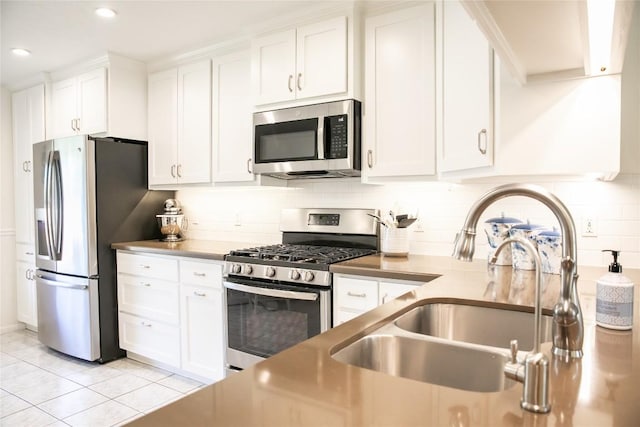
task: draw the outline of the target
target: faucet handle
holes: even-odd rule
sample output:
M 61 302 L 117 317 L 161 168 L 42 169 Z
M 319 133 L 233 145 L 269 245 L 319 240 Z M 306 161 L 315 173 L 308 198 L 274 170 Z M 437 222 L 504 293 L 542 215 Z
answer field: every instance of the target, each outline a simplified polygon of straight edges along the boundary
M 516 339 L 514 339 L 510 341 L 511 363 L 516 364 L 517 362 L 518 342 Z

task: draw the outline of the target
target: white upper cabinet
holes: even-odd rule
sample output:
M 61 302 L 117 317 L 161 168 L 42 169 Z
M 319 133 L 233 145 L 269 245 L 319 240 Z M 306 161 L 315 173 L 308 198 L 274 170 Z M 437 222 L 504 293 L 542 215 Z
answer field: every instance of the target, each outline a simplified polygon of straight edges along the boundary
M 69 136 L 80 133 L 85 134 L 95 134 L 107 131 L 107 68 L 99 68 L 78 76 L 53 83 L 51 88 L 52 104 L 52 137 L 57 138 Z
M 165 71 L 150 74 L 148 80 L 148 100 L 149 168 L 149 186 L 200 183 L 208 183 L 211 179 L 211 67 L 209 59 Z
M 494 83 L 493 52 L 486 39 L 477 26 L 458 1 L 444 1 L 439 4 L 441 13 L 442 37 L 442 73 L 441 77 L 442 99 L 442 117 L 438 164 L 439 173 L 457 171 L 489 166 L 493 165 L 494 127 Z
M 15 194 L 16 198 L 15 209 L 15 224 L 16 242 L 21 243 L 34 244 L 33 180 L 32 144 L 45 140 L 45 94 L 44 85 L 39 85 L 32 88 L 17 92 L 12 95 L 12 125 L 13 131 Z
M 60 138 L 77 134 L 87 134 L 141 140 L 147 140 L 146 125 L 146 64 L 110 53 L 90 63 L 52 73 L 52 82 L 48 87 L 49 100 L 47 114 L 47 139 Z
M 343 16 L 337 18 L 258 38 L 252 40 L 252 83 L 255 105 L 259 105 L 345 93 L 348 89 L 348 53 L 347 18 Z
M 436 172 L 436 139 L 435 49 L 436 45 L 435 30 L 435 3 L 429 2 L 422 5 L 367 18 L 365 24 L 365 87 L 363 153 L 363 177 L 366 182 L 375 178 L 404 178 L 433 177 Z
M 253 181 L 255 177 L 250 169 L 252 155 L 252 99 L 249 85 L 251 64 L 249 51 L 244 51 L 214 58 L 213 63 L 213 105 L 212 134 L 213 156 L 213 181 L 218 182 L 242 182 Z

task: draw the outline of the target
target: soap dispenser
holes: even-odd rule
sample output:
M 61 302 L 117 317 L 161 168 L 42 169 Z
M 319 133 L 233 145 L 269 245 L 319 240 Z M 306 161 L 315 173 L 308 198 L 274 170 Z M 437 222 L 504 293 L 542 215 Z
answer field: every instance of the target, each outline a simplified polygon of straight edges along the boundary
M 622 274 L 622 267 L 617 261 L 620 251 L 614 250 L 603 250 L 603 252 L 611 252 L 613 256 L 613 262 L 609 266 L 609 272 L 597 280 L 596 311 L 596 324 L 603 327 L 612 329 L 625 330 L 631 329 L 633 324 L 633 306 L 634 286 L 633 282 Z

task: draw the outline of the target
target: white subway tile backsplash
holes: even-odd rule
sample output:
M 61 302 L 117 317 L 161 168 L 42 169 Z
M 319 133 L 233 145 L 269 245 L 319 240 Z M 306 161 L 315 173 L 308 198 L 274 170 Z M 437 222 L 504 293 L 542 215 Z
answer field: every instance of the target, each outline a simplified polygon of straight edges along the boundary
M 455 235 L 462 225 L 469 209 L 476 200 L 497 184 L 454 184 L 437 182 L 379 185 L 361 184 L 358 179 L 338 179 L 334 180 L 311 180 L 292 183 L 290 188 L 187 189 L 179 191 L 177 197 L 182 203 L 191 223 L 187 234 L 187 238 L 247 242 L 262 244 L 281 242 L 279 227 L 281 209 L 294 207 L 361 208 L 378 208 L 385 214 L 389 209 L 418 211 L 424 231 L 412 233 L 411 253 L 444 256 L 450 255 Z M 539 183 L 560 198 L 570 211 L 575 222 L 578 235 L 579 265 L 607 266 L 610 261 L 599 251 L 614 248 L 623 251 L 621 258 L 624 267 L 640 269 L 640 174 L 626 175 L 622 174 L 614 182 L 545 182 Z M 556 218 L 542 203 L 521 197 L 510 197 L 496 202 L 480 217 L 480 223 L 502 214 L 550 227 L 559 225 Z M 582 220 L 587 216 L 595 219 L 597 224 L 597 237 L 582 237 Z M 488 246 L 479 223 L 475 257 L 486 259 Z

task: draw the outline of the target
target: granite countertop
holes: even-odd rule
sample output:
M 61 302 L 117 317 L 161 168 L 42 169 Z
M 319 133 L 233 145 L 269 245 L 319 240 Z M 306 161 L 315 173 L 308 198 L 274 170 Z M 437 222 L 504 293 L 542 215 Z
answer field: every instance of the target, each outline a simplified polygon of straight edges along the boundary
M 188 239 L 178 242 L 165 242 L 158 240 L 151 240 L 115 243 L 111 245 L 112 249 L 121 250 L 179 256 L 217 260 L 224 261 L 224 256 L 232 250 L 256 246 L 256 243 L 199 240 L 192 240 Z
M 413 280 L 433 279 L 424 285 L 363 315 L 299 344 L 224 380 L 220 381 L 132 422 L 134 426 L 213 425 L 230 426 L 301 426 L 324 425 L 410 426 L 471 425 L 510 426 L 522 425 L 625 426 L 638 425 L 640 421 L 640 330 L 640 286 L 635 287 L 634 330 L 623 332 L 608 330 L 593 324 L 593 303 L 583 304 L 585 323 L 584 358 L 566 363 L 550 355 L 550 343 L 541 347 L 551 359 L 550 388 L 551 413 L 538 416 L 522 410 L 519 405 L 522 392 L 521 383 L 501 392 L 486 393 L 466 391 L 400 378 L 340 363 L 331 358 L 332 353 L 379 327 L 395 316 L 427 301 L 479 300 L 491 305 L 506 304 L 512 308 L 532 305 L 533 272 L 513 272 L 507 267 L 486 268 L 485 262 L 463 263 L 443 257 L 411 256 L 407 259 L 387 259 L 377 254 L 333 266 L 333 272 Z M 578 267 L 581 277 L 578 288 L 589 292 L 595 289 L 595 279 L 604 273 L 602 269 Z M 543 305 L 550 308 L 557 299 L 559 276 L 545 275 Z M 640 270 L 627 269 L 624 273 L 636 283 L 640 283 Z

